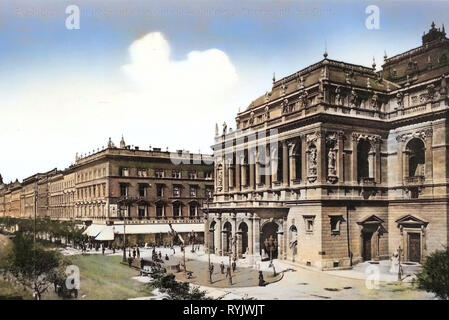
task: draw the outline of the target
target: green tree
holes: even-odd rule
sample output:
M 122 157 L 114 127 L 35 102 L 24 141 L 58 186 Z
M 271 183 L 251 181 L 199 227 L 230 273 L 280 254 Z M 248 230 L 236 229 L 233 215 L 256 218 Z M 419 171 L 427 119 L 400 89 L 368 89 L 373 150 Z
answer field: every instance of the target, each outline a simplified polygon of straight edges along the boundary
M 442 250 L 436 251 L 427 257 L 423 265 L 422 271 L 418 274 L 417 279 L 418 288 L 425 290 L 425 291 L 434 293 L 439 299 L 449 300 L 449 251 L 447 247 L 446 250 Z
M 160 292 L 164 293 L 168 295 L 168 300 L 210 300 L 210 298 L 206 296 L 206 291 L 202 291 L 197 287 L 190 287 L 188 282 L 176 282 L 174 274 L 167 274 L 156 278 L 152 283 L 152 285 L 160 290 Z
M 13 275 L 16 280 L 25 287 L 32 289 L 35 294 L 37 299 L 41 299 L 42 295 L 52 283 L 52 278 L 55 271 L 61 264 L 61 257 L 58 251 L 47 250 L 40 246 L 34 247 L 32 238 L 28 235 L 18 233 L 14 239 L 12 252 L 8 256 L 5 271 Z

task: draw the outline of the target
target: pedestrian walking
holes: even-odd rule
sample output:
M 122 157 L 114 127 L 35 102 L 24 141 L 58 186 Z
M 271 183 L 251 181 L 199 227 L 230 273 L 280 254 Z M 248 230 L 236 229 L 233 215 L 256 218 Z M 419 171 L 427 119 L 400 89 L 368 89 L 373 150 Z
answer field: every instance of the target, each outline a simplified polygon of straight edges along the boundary
M 235 259 L 232 263 L 232 271 L 235 272 L 236 268 L 236 263 Z
M 212 284 L 212 277 L 214 269 L 214 265 L 211 263 L 209 266 L 210 284 L 211 282 Z
M 140 251 L 138 246 L 136 250 L 137 252 L 137 257 L 140 258 Z
M 225 266 L 223 262 L 223 260 L 220 265 L 221 273 L 222 274 L 226 273 L 224 272 L 225 270 Z
M 133 249 L 133 257 L 135 260 L 136 256 L 136 251 L 137 250 Z
M 227 279 L 229 275 L 230 278 L 231 274 L 231 270 L 230 266 L 227 266 L 226 269 L 226 277 Z

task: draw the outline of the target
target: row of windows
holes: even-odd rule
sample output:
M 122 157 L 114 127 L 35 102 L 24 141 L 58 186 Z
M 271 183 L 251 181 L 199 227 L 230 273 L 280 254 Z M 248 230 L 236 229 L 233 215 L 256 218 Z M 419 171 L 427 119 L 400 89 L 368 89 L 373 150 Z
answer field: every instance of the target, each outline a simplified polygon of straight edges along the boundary
M 75 185 L 75 181 L 73 180 L 69 180 L 67 181 L 63 181 L 55 183 L 51 183 L 50 186 L 50 192 L 54 192 L 61 191 L 65 189 L 74 187 Z
M 106 184 L 102 183 L 104 184 L 99 184 L 91 186 L 80 188 L 77 189 L 77 199 L 96 198 L 101 197 L 105 197 L 106 195 Z
M 169 177 L 163 169 L 155 169 L 154 172 L 154 177 L 159 179 Z M 149 177 L 149 170 L 147 169 L 137 168 L 137 176 L 140 177 Z M 177 179 L 181 179 L 183 175 L 180 170 L 172 170 L 171 173 L 170 177 L 173 178 Z M 130 170 L 130 168 L 122 167 L 124 168 L 120 168 L 120 176 L 126 176 L 126 177 L 131 175 Z M 187 175 L 188 179 L 198 179 L 198 173 L 195 171 L 188 171 Z M 212 180 L 212 171 L 208 171 L 204 173 L 204 178 L 208 180 Z
M 82 172 L 77 174 L 77 181 L 79 182 L 83 182 L 98 178 L 106 177 L 106 168 L 96 168 L 91 170 Z
M 120 196 L 123 197 L 129 196 L 129 184 L 122 183 L 120 186 Z M 183 187 L 178 185 L 174 185 L 173 190 L 172 197 L 180 197 L 184 194 L 182 193 Z M 146 197 L 147 195 L 148 184 L 139 184 L 139 197 Z M 161 184 L 156 184 L 156 193 L 157 197 L 164 197 L 164 192 L 165 186 Z M 198 186 L 189 186 L 189 196 L 193 198 L 198 196 Z M 206 197 L 210 198 L 212 197 L 213 187 L 206 187 L 205 191 Z
M 59 195 L 50 197 L 50 205 L 64 204 L 66 203 L 73 202 L 74 200 L 74 194 L 61 194 L 63 195 Z

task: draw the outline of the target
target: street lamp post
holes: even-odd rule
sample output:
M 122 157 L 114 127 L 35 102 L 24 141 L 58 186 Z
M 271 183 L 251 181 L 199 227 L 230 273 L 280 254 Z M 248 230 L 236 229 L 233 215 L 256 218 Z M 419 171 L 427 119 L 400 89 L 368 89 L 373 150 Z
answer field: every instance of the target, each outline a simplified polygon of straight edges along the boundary
M 123 216 L 124 223 L 123 226 L 124 227 L 123 230 L 123 262 L 127 263 L 126 252 L 126 216 Z M 118 207 L 120 214 L 121 216 L 122 214 L 122 208 L 120 204 L 119 203 Z
M 401 281 L 402 277 L 402 271 L 401 262 L 401 258 L 402 250 L 400 246 L 399 245 L 398 252 L 398 281 Z

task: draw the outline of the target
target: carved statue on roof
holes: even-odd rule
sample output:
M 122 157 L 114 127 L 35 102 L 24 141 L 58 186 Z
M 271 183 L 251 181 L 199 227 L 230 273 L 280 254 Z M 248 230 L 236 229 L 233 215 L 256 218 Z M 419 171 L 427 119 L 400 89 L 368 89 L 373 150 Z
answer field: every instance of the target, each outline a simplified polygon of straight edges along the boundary
M 342 100 L 341 93 L 341 87 L 339 86 L 337 86 L 335 90 L 335 104 L 337 105 L 341 105 Z
M 270 119 L 269 107 L 270 106 L 266 105 L 264 110 L 265 118 L 266 120 Z
M 255 115 L 253 110 L 250 114 L 249 124 L 252 125 L 254 124 L 254 121 Z
M 123 135 L 122 136 L 120 143 L 120 148 L 122 149 L 126 148 L 126 143 L 125 143 Z
M 305 91 L 301 94 L 300 99 L 301 103 L 301 107 L 306 108 L 308 104 L 308 94 L 306 90 L 303 90 Z
M 378 96 L 376 93 L 374 93 L 371 99 L 371 107 L 374 109 L 378 109 L 379 105 Z
M 225 121 L 222 126 L 223 127 L 222 132 L 223 135 L 226 135 L 227 131 L 227 125 Z
M 354 89 L 352 89 L 350 94 L 349 97 L 349 106 L 352 108 L 356 107 L 357 102 L 357 98 L 358 98 L 357 94 Z
M 112 141 L 111 137 L 109 137 L 108 144 L 107 143 L 108 148 L 115 148 L 115 146 L 113 142 Z
M 215 129 L 215 136 L 218 136 L 219 134 L 218 124 L 216 122 Z

